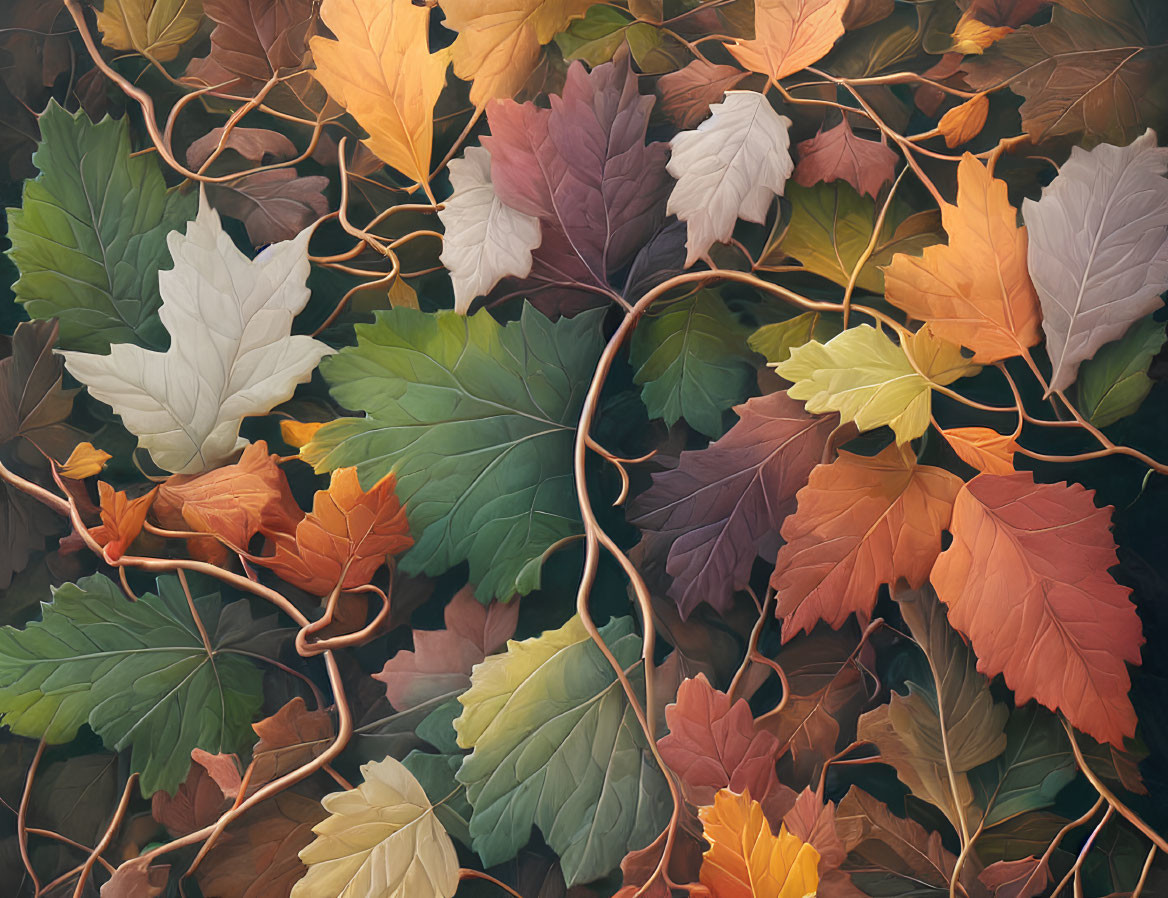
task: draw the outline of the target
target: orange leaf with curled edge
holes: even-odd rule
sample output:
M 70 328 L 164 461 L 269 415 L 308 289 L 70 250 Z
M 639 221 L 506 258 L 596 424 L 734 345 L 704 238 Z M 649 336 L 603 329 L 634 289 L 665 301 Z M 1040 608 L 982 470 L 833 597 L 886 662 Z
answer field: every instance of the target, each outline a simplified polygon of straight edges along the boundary
M 158 488 L 154 488 L 144 495 L 131 500 L 124 491 L 117 491 L 105 481 L 98 481 L 102 525 L 90 529 L 90 534 L 104 549 L 105 554 L 110 561 L 117 561 L 126 552 L 142 530 L 148 512 Z
M 968 152 L 958 165 L 957 205 L 942 204 L 942 221 L 948 236 L 948 245 L 929 246 L 920 257 L 897 254 L 885 271 L 886 299 L 909 315 L 930 323 L 937 337 L 966 346 L 974 352 L 973 362 L 983 364 L 1017 356 L 1040 341 L 1038 297 L 1027 267 L 1027 229 L 1017 226 L 1017 211 L 1010 205 L 1005 182 L 993 178 L 988 169 Z
M 700 876 L 701 883 L 710 889 L 713 898 L 803 898 L 816 893 L 818 882 L 817 868 L 820 856 L 817 850 L 789 832 L 784 823 L 777 836 L 773 834 L 758 802 L 751 799 L 749 793 L 738 795 L 726 789 L 715 794 L 714 805 L 699 809 L 704 837 L 711 847 L 704 853 Z
M 1075 483 L 1037 484 L 1028 471 L 1004 476 L 980 474 L 964 486 L 956 498 L 950 528 L 954 542 L 938 557 L 930 578 L 940 598 L 949 607 L 949 623 L 969 639 L 978 658 L 977 669 L 988 676 L 1003 675 L 1019 706 L 1031 699 L 1062 713 L 1072 725 L 1100 741 L 1122 746 L 1123 737 L 1134 735 L 1137 719 L 1128 695 L 1130 680 L 1125 662 L 1138 665 L 1143 638 L 1140 621 L 1126 587 L 1118 585 L 1107 572 L 1117 562 L 1116 547 L 1110 531 L 1110 507 L 1096 507 L 1092 492 Z
M 806 486 L 797 494 L 797 511 L 784 522 L 780 533 L 786 542 L 779 551 L 771 583 L 777 593 L 776 615 L 784 619 L 783 638 L 785 642 L 801 630 L 811 631 L 820 619 L 838 629 L 851 614 L 871 614 L 881 584 L 893 584 L 902 577 L 915 588 L 923 585 L 940 550 L 942 532 L 949 522 L 953 501 L 961 487 L 961 479 L 944 469 L 920 465 L 893 444 L 872 458 L 841 451 L 835 462 L 815 467 Z
M 1013 435 L 1003 434 L 989 428 L 972 426 L 941 430 L 942 434 L 961 460 L 980 471 L 992 474 L 1014 474 L 1013 455 L 1018 447 Z
M 245 552 L 249 542 L 257 532 L 284 532 L 293 530 L 304 515 L 291 493 L 286 477 L 263 440 L 246 447 L 237 462 L 197 476 L 174 475 L 159 487 L 157 512 L 164 518 L 177 512 L 190 530 L 212 534 L 237 552 Z
M 273 555 L 247 557 L 252 561 L 266 566 L 282 579 L 310 593 L 325 597 L 339 584 L 343 590 L 368 584 L 375 571 L 385 563 L 386 557 L 401 553 L 413 545 L 404 511 L 395 493 L 396 478 L 391 472 L 366 492 L 360 488 L 356 467 L 335 469 L 328 489 L 316 492 L 312 511 L 297 524 L 294 532 L 267 532 L 276 547 Z
M 88 440 L 78 444 L 72 451 L 68 459 L 58 467 L 58 473 L 63 477 L 75 480 L 81 480 L 100 473 L 106 463 L 112 456 L 108 453 L 96 448 Z

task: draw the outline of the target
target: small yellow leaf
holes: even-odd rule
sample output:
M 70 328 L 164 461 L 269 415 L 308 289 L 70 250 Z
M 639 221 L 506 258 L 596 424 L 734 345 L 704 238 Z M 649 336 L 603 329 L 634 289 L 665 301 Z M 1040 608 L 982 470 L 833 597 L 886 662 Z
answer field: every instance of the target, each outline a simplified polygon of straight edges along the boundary
M 922 373 L 930 382 L 944 386 L 964 377 L 971 376 L 977 373 L 981 368 L 962 355 L 960 348 L 954 344 L 937 337 L 932 327 L 926 324 L 920 328 L 909 338 L 906 348 L 907 353 Z
M 108 453 L 95 448 L 89 441 L 78 443 L 67 460 L 58 468 L 58 472 L 65 478 L 76 480 L 81 480 L 96 475 L 103 469 L 105 464 L 112 456 Z
M 338 39 L 314 36 L 310 43 L 316 66 L 316 76 L 331 96 L 351 114 L 370 135 L 364 142 L 375 155 L 413 181 L 425 186 L 429 176 L 433 133 L 432 112 L 444 85 L 450 50 L 428 53 L 429 9 L 406 0 L 323 0 L 320 17 Z
M 459 33 L 451 49 L 455 74 L 464 80 L 473 81 L 469 97 L 478 109 L 494 98 L 513 97 L 537 66 L 541 47 L 566 28 L 572 20 L 583 16 L 597 0 L 440 0 L 446 27 Z
M 163 62 L 175 59 L 181 45 L 194 35 L 203 19 L 202 0 L 105 0 L 103 9 L 97 13 L 97 26 L 103 35 L 103 44 L 116 50 L 135 51 L 155 61 Z
M 389 289 L 388 294 L 390 306 L 394 308 L 402 307 L 416 310 L 420 308 L 416 292 L 404 278 L 396 277 Z
M 699 816 L 703 825 L 703 836 L 711 847 L 704 853 L 700 874 L 700 882 L 709 889 L 713 898 L 803 898 L 815 895 L 818 887 L 819 851 L 781 826 L 778 836 L 773 834 L 758 802 L 751 799 L 749 793 L 739 795 L 723 788 L 715 796 L 713 805 L 699 809 Z
M 281 437 L 286 444 L 298 449 L 309 443 L 317 431 L 324 426 L 324 422 L 302 422 L 285 419 L 280 422 Z
M 971 11 L 966 11 L 961 17 L 953 33 L 953 43 L 952 50 L 964 54 L 982 54 L 984 50 L 995 42 L 1013 31 L 1011 27 L 992 27 L 982 22 L 973 15 Z

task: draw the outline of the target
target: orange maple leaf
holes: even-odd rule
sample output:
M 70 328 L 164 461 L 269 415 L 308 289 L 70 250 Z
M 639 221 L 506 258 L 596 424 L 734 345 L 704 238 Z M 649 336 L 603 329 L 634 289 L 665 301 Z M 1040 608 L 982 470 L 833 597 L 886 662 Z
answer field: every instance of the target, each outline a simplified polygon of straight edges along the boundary
M 413 544 L 404 511 L 395 493 L 396 477 L 388 474 L 366 492 L 361 489 L 355 467 L 334 470 L 328 489 L 316 492 L 312 511 L 297 524 L 294 532 L 269 533 L 275 547 L 274 555 L 248 558 L 268 567 L 282 579 L 310 593 L 325 597 L 339 584 L 343 590 L 369 583 L 373 574 L 385 561 L 387 556 L 401 553 Z
M 825 56 L 844 33 L 843 17 L 850 0 L 755 0 L 755 39 L 732 43 L 727 47 L 743 66 L 768 76 L 777 81 L 802 70 Z
M 972 426 L 947 429 L 940 431 L 961 460 L 982 472 L 994 474 L 1009 474 L 1014 472 L 1013 455 L 1018 449 L 1014 436 L 1009 434 L 1002 434 L 989 428 Z
M 937 336 L 974 350 L 973 362 L 983 364 L 1021 355 L 1040 340 L 1040 314 L 1037 296 L 1027 268 L 1027 229 L 1017 226 L 1017 212 L 1009 203 L 1005 182 L 995 179 L 975 157 L 966 153 L 958 167 L 958 204 L 942 204 L 942 220 L 949 239 L 948 245 L 929 246 L 920 257 L 897 254 L 885 271 L 886 299 L 912 316 L 931 323 Z
M 820 857 L 817 849 L 791 834 L 783 824 L 777 837 L 772 832 L 759 803 L 751 799 L 748 792 L 740 795 L 724 789 L 715 794 L 713 806 L 699 808 L 699 816 L 703 825 L 703 836 L 711 846 L 704 854 L 699 878 L 715 898 L 803 898 L 816 892 L 818 885 L 817 869 Z
M 102 524 L 89 530 L 94 539 L 103 546 L 106 557 L 111 563 L 120 559 L 140 533 L 158 488 L 154 488 L 144 495 L 131 500 L 124 491 L 117 491 L 105 481 L 98 481 L 101 520 Z
M 942 530 L 948 525 L 954 499 L 962 485 L 960 478 L 944 469 L 919 465 L 895 446 L 890 446 L 873 458 L 842 452 L 832 464 L 816 466 L 807 484 L 797 495 L 797 511 L 785 520 L 780 533 L 786 542 L 779 552 L 771 582 L 777 593 L 777 616 L 784 618 L 783 641 L 787 641 L 802 629 L 810 632 L 821 619 L 838 629 L 851 614 L 871 614 L 880 584 L 892 584 L 903 577 L 915 588 L 923 585 L 940 550 Z
M 1138 664 L 1143 640 L 1140 621 L 1126 587 L 1118 585 L 1107 572 L 1118 561 L 1110 527 L 1110 507 L 1098 508 L 1093 501 L 1094 492 L 1072 483 L 1036 484 L 1028 471 L 1004 476 L 980 474 L 962 488 L 955 502 L 950 528 L 954 543 L 938 557 L 930 578 L 941 600 L 948 606 L 949 624 L 969 638 L 978 659 L 977 669 L 988 676 L 1003 675 L 1019 707 L 1030 699 L 1063 713 L 1074 726 L 1096 738 L 1122 747 L 1122 738 L 1135 734 L 1136 716 L 1128 695 L 1130 681 L 1125 662 Z

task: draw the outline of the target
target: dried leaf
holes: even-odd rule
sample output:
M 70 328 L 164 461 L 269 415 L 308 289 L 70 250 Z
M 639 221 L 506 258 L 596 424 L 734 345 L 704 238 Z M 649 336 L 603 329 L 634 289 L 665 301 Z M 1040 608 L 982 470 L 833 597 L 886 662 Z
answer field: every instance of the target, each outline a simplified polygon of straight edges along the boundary
M 1031 857 L 1013 861 L 998 861 L 985 868 L 979 875 L 979 879 L 983 885 L 992 890 L 994 898 L 1034 898 L 1042 893 L 1047 887 L 1050 881 L 1050 875 L 1047 863 L 1039 858 Z
M 335 739 L 330 714 L 325 710 L 308 711 L 303 699 L 297 696 L 285 704 L 276 714 L 255 723 L 251 726 L 259 738 L 253 749 L 253 762 L 251 785 L 253 789 L 279 778 L 322 754 Z
M 290 159 L 297 155 L 296 147 L 289 138 L 279 132 L 266 129 L 235 127 L 224 138 L 225 127 L 217 127 L 191 143 L 186 152 L 187 165 L 194 168 L 201 167 L 222 143 L 224 149 L 234 151 L 246 159 L 259 164 L 267 155 L 279 160 Z
M 844 32 L 843 17 L 850 0 L 755 0 L 755 39 L 735 42 L 727 47 L 741 64 L 776 81 L 798 72 L 825 56 Z
M 252 245 L 259 246 L 291 240 L 329 211 L 329 204 L 323 192 L 328 187 L 328 179 L 323 176 L 299 177 L 293 169 L 276 169 L 249 174 L 222 185 L 211 185 L 208 189 L 208 198 L 217 211 L 242 221 Z
M 156 898 L 162 894 L 168 883 L 170 869 L 169 865 L 150 866 L 141 864 L 137 859 L 132 859 L 119 866 L 112 876 L 100 889 L 100 898 Z
M 194 35 L 203 18 L 202 0 L 104 0 L 103 9 L 97 13 L 97 27 L 102 32 L 104 45 L 118 50 L 134 51 L 159 62 L 169 61 L 176 57 L 181 46 Z
M 869 140 L 856 136 L 846 116 L 838 124 L 825 132 L 821 127 L 814 138 L 800 142 L 797 146 L 799 161 L 794 170 L 793 179 L 802 186 L 809 187 L 820 182 L 829 182 L 842 179 L 848 182 L 862 195 L 867 194 L 875 199 L 884 185 L 893 181 L 898 155 L 883 142 Z
M 314 3 L 310 0 L 202 0 L 206 16 L 217 24 L 211 35 L 211 47 L 208 57 L 191 60 L 186 71 L 186 77 L 210 85 L 224 85 L 227 91 L 251 96 L 275 74 L 299 68 L 303 63 L 314 18 Z

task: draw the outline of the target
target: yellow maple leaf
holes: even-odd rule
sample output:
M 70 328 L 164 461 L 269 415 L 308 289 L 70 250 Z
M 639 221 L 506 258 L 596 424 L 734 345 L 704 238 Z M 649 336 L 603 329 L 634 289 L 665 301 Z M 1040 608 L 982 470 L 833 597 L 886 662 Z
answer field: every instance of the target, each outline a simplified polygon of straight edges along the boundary
M 439 0 L 445 15 L 445 26 L 457 32 L 458 36 L 451 47 L 455 75 L 473 83 L 469 98 L 480 109 L 491 99 L 514 96 L 537 66 L 541 46 L 566 28 L 572 20 L 583 16 L 597 0 Z
M 730 44 L 729 49 L 741 64 L 752 70 L 766 75 L 777 81 L 802 70 L 825 56 L 844 32 L 842 18 L 850 0 L 758 0 L 755 4 L 755 38 Z
M 97 26 L 103 36 L 103 44 L 116 50 L 135 51 L 155 61 L 169 61 L 177 56 L 180 46 L 195 34 L 203 18 L 202 0 L 105 0 L 102 11 L 97 12 Z
M 973 350 L 973 361 L 984 364 L 1019 355 L 1039 341 L 1040 306 L 1027 266 L 1027 230 L 1017 225 L 1017 212 L 1009 203 L 1005 182 L 994 179 L 985 166 L 967 152 L 959 164 L 957 205 L 942 205 L 942 222 L 949 238 L 948 245 L 928 246 L 920 257 L 897 254 L 885 271 L 886 299 L 913 317 L 931 323 L 935 335 Z
M 699 809 L 699 816 L 703 825 L 703 836 L 711 846 L 704 854 L 699 878 L 715 898 L 803 898 L 816 895 L 820 854 L 812 845 L 805 843 L 782 826 L 778 835 L 774 835 L 764 816 L 761 805 L 747 793 L 739 795 L 723 788 L 715 796 L 713 805 Z
M 378 157 L 427 190 L 433 134 L 432 110 L 444 85 L 450 50 L 428 53 L 429 8 L 416 6 L 409 0 L 324 0 L 320 17 L 338 39 L 314 36 L 310 43 L 316 66 L 316 76 L 331 96 L 344 107 L 370 135 L 363 143 Z

